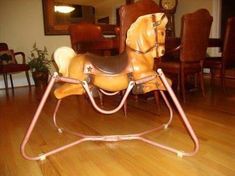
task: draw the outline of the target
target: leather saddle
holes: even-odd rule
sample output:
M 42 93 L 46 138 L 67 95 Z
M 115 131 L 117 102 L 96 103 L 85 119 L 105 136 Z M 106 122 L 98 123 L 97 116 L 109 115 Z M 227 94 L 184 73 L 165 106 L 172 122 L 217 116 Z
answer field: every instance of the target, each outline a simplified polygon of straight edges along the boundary
M 125 52 L 121 54 L 116 56 L 101 56 L 89 53 L 87 53 L 85 54 L 86 62 L 84 68 L 84 73 L 97 75 L 97 74 L 114 75 L 122 74 L 131 72 L 131 68 L 127 54 Z

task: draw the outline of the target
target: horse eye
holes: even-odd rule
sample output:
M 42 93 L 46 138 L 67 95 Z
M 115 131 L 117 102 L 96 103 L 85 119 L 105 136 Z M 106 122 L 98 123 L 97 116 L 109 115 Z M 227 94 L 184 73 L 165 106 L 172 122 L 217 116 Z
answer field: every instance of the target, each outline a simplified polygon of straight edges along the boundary
M 155 28 L 160 25 L 160 22 L 158 21 L 154 22 L 153 23 L 153 28 Z
M 164 36 L 164 32 L 161 32 L 161 35 Z

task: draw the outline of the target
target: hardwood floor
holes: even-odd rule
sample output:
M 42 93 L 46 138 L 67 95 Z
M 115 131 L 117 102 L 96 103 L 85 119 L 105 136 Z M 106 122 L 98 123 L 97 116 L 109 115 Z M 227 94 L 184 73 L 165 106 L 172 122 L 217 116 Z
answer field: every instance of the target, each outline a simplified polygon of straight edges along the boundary
M 202 97 L 200 92 L 192 92 L 187 95 L 187 103 L 182 105 L 200 141 L 200 150 L 195 156 L 179 158 L 174 154 L 161 149 L 139 141 L 105 142 L 85 142 L 75 146 L 60 153 L 50 156 L 45 161 L 28 161 L 23 158 L 20 153 L 20 145 L 41 97 L 40 91 L 33 88 L 30 92 L 28 87 L 20 88 L 16 88 L 14 94 L 10 91 L 7 97 L 4 90 L 0 90 L 0 176 L 90 176 L 101 176 L 105 175 L 110 176 L 127 176 L 131 175 L 136 176 L 155 175 L 170 176 L 182 176 L 186 175 L 195 176 L 235 176 L 235 88 L 228 88 L 225 95 L 218 86 L 212 90 L 207 84 L 206 97 Z M 63 101 L 58 117 L 58 123 L 71 129 L 88 134 L 102 134 L 133 133 L 156 126 L 168 118 L 167 110 L 162 103 L 161 108 L 161 116 L 156 114 L 157 110 L 153 100 L 136 102 L 131 98 L 128 99 L 128 116 L 125 118 L 122 111 L 112 115 L 103 115 L 96 112 L 92 107 L 90 103 L 84 96 L 78 97 L 70 97 Z M 62 144 L 65 144 L 76 139 L 75 137 L 65 134 L 58 134 L 52 122 L 52 115 L 56 102 L 55 97 L 51 94 L 46 105 L 27 146 L 27 152 L 32 155 L 44 152 Z M 148 135 L 148 137 L 157 141 L 168 144 L 183 150 L 191 150 L 193 146 L 192 142 L 176 114 L 175 114 L 173 122 L 168 129 L 153 133 Z M 105 98 L 105 106 L 110 108 L 114 106 L 118 103 L 117 98 Z

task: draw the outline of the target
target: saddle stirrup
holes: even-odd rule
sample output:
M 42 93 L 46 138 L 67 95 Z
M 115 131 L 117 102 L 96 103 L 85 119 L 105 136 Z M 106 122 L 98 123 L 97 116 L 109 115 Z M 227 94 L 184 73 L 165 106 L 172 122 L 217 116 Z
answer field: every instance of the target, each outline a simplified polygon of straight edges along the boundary
M 59 77 L 57 73 L 54 73 L 41 100 L 28 129 L 21 145 L 21 152 L 24 158 L 30 160 L 42 160 L 46 159 L 46 157 L 54 154 L 81 143 L 87 141 L 108 141 L 110 142 L 126 140 L 140 140 L 142 141 L 169 151 L 175 153 L 180 157 L 187 156 L 191 156 L 195 154 L 199 149 L 199 144 L 198 139 L 195 134 L 180 104 L 166 78 L 161 69 L 158 69 L 157 72 L 166 88 L 166 90 L 169 94 L 175 105 L 185 126 L 189 133 L 194 143 L 194 147 L 193 151 L 187 152 L 181 151 L 177 149 L 159 143 L 146 138 L 143 136 L 153 132 L 162 129 L 167 129 L 172 121 L 173 115 L 173 111 L 167 98 L 165 95 L 164 91 L 161 90 L 160 93 L 169 111 L 169 120 L 165 123 L 157 127 L 138 133 L 122 135 L 101 135 L 95 136 L 87 135 L 80 133 L 74 132 L 64 128 L 60 128 L 57 123 L 56 116 L 58 110 L 62 100 L 58 100 L 53 116 L 53 120 L 54 124 L 57 128 L 59 133 L 67 132 L 70 134 L 75 135 L 79 137 L 79 139 L 73 142 L 56 148 L 48 152 L 41 154 L 37 156 L 30 156 L 26 153 L 25 148 L 28 142 L 32 132 L 35 126 L 48 97 L 49 94 L 52 89 L 55 82 L 60 81 L 72 83 L 77 84 L 82 84 L 84 88 L 87 92 L 91 101 L 92 101 L 89 94 L 89 88 L 86 82 L 74 79 Z M 133 82 L 129 83 L 129 88 L 127 92 L 131 90 L 133 86 Z M 127 97 L 129 93 L 127 93 L 123 96 Z

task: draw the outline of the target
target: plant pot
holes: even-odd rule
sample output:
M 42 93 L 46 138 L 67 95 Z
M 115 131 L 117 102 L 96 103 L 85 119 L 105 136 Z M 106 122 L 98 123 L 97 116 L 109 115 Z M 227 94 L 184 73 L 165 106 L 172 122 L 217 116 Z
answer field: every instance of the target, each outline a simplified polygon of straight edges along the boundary
M 44 72 L 34 71 L 36 72 L 32 72 L 33 79 L 36 87 L 46 87 L 48 82 L 49 72 Z

